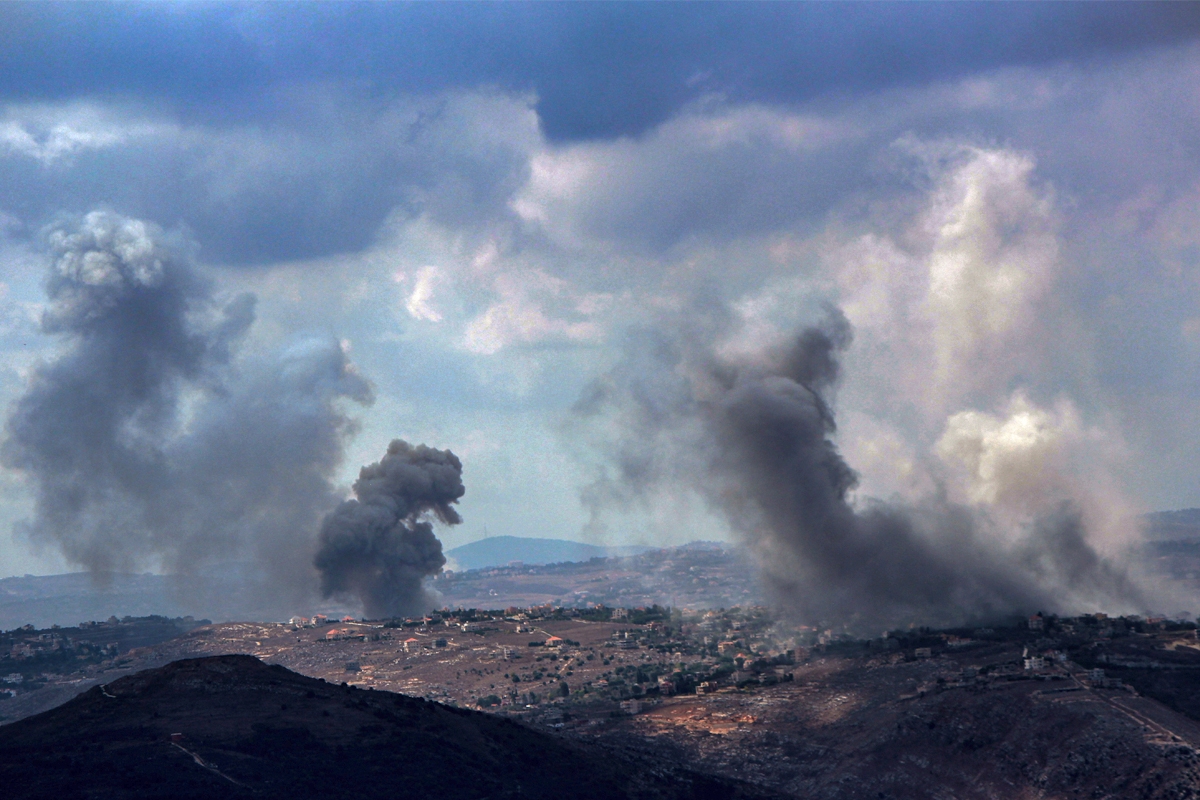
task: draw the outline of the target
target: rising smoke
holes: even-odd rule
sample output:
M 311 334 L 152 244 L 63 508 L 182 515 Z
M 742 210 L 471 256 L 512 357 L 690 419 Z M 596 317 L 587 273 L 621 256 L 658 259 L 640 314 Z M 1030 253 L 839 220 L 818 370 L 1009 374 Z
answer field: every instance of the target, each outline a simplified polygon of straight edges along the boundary
M 1128 608 L 1139 601 L 1136 587 L 1089 546 L 1079 510 L 1068 502 L 1043 510 L 1014 539 L 984 513 L 937 497 L 915 504 L 852 501 L 857 476 L 836 449 L 832 394 L 839 377 L 839 354 L 851 343 L 851 326 L 837 309 L 830 309 L 821 324 L 801 331 L 788 346 L 732 356 L 719 345 L 732 324 L 721 304 L 710 304 L 688 319 L 632 335 L 623 360 L 588 391 L 575 408 L 584 430 L 598 430 L 609 468 L 584 494 L 596 515 L 614 506 L 656 502 L 659 496 L 687 487 L 724 517 L 757 557 L 767 584 L 781 604 L 803 618 L 879 625 L 906 622 L 951 623 L 1037 609 Z
M 340 500 L 333 477 L 342 460 L 344 442 L 355 426 L 340 408 L 341 401 L 372 402 L 371 385 L 356 373 L 339 343 L 324 337 L 296 341 L 273 358 L 238 360 L 233 356 L 254 319 L 255 298 L 245 294 L 220 305 L 210 284 L 153 225 L 104 212 L 94 212 L 48 233 L 52 258 L 42 330 L 60 339 L 59 354 L 34 369 L 29 388 L 13 407 L 1 456 L 4 466 L 22 471 L 36 489 L 36 512 L 24 531 L 34 542 L 57 546 L 68 560 L 98 574 L 150 567 L 193 578 L 219 563 L 238 562 L 246 581 L 237 599 L 243 613 L 286 614 L 311 596 L 317 583 L 312 567 L 313 535 L 323 514 Z M 203 587 L 207 582 L 197 578 L 180 586 Z
M 446 561 L 428 515 L 448 525 L 462 522 L 453 506 L 463 496 L 462 465 L 454 453 L 393 439 L 381 461 L 364 467 L 353 487 L 355 498 L 344 501 L 326 517 L 321 527 L 318 552 L 314 562 L 321 575 L 322 595 L 353 595 L 360 599 L 369 618 L 393 617 L 422 612 L 430 608 L 434 600 L 423 587 L 423 578 L 438 573 Z

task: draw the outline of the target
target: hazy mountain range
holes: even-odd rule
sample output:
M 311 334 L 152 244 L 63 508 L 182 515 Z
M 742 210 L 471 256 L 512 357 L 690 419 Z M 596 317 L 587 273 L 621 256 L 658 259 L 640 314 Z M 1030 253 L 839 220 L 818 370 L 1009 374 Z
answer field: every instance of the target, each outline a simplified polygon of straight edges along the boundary
M 158 614 L 172 617 L 189 615 L 221 620 L 274 618 L 257 612 L 253 603 L 254 593 L 245 591 L 236 564 L 226 571 L 211 569 L 181 589 L 179 580 L 166 575 L 121 573 L 108 575 L 101 583 L 85 572 L 43 576 L 27 575 L 0 579 L 0 629 L 11 629 L 28 623 L 40 628 L 116 617 Z M 497 536 L 453 548 L 447 552 L 449 569 L 466 570 L 503 566 L 515 561 L 533 564 L 586 561 L 594 557 L 613 557 L 638 554 L 655 548 L 642 546 L 604 547 L 566 540 Z M 340 612 L 355 613 L 352 608 L 326 603 Z
M 225 572 L 211 569 L 180 592 L 179 579 L 157 574 L 111 574 L 101 583 L 85 572 L 42 576 L 26 575 L 0 579 L 0 629 L 11 629 L 26 624 L 45 627 L 118 617 L 151 615 L 208 617 L 215 620 L 268 619 L 272 616 L 257 613 L 252 601 L 253 593 L 246 591 L 236 566 Z M 534 537 L 494 536 L 446 550 L 447 569 L 462 571 L 506 566 L 514 562 L 537 565 L 636 555 L 658 549 L 647 546 L 600 546 L 574 541 Z M 1200 541 L 1200 508 L 1147 513 L 1143 530 L 1156 552 L 1166 546 Z M 332 611 L 354 613 L 349 606 L 329 604 Z M 716 545 L 698 542 L 690 546 L 703 547 Z
M 594 557 L 606 558 L 640 554 L 657 548 L 646 546 L 599 546 L 580 542 L 557 539 L 508 536 L 498 536 L 487 538 L 446 550 L 448 561 L 447 568 L 457 570 L 469 570 L 508 565 L 513 562 L 521 562 L 528 565 L 586 561 Z

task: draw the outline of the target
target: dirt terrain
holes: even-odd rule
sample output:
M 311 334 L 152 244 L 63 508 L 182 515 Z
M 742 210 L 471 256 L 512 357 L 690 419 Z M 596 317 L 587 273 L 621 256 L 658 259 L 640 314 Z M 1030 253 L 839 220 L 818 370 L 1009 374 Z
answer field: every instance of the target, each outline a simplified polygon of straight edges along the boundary
M 827 631 L 781 629 L 762 608 L 680 615 L 669 610 L 626 612 L 644 619 L 582 619 L 571 609 L 527 609 L 530 615 L 458 616 L 390 623 L 347 621 L 312 626 L 248 623 L 210 625 L 86 668 L 84 676 L 65 674 L 2 705 L 60 703 L 68 686 L 78 691 L 82 681 L 105 685 L 133 671 L 203 654 L 245 653 L 334 684 L 396 692 L 507 716 L 579 742 L 595 742 L 666 765 L 682 764 L 795 797 L 882 798 L 952 797 L 959 798 L 1200 798 L 1200 715 L 1195 706 L 1200 673 L 1200 644 L 1193 624 L 1128 618 L 1033 619 L 1039 626 L 947 632 L 919 629 L 873 640 L 856 640 Z
M 577 620 L 546 620 L 519 622 L 497 620 L 481 624 L 478 632 L 465 632 L 457 625 L 436 624 L 387 629 L 382 623 L 341 622 L 309 629 L 274 623 L 226 623 L 198 628 L 170 641 L 128 651 L 121 656 L 77 672 L 48 675 L 39 688 L 0 703 L 0 710 L 10 722 L 50 708 L 91 687 L 143 669 L 162 666 L 179 658 L 244 653 L 304 674 L 334 682 L 475 706 L 482 697 L 497 696 L 497 706 L 512 707 L 514 695 L 537 703 L 559 693 L 564 682 L 569 691 L 599 680 L 621 667 L 632 665 L 657 665 L 662 669 L 684 657 L 657 641 L 648 626 Z M 642 638 L 633 649 L 621 649 L 613 636 L 627 630 L 640 630 Z M 558 647 L 543 646 L 553 636 L 565 642 Z
M 799 797 L 827 798 L 1197 797 L 1200 793 L 1200 725 L 1156 702 L 1121 689 L 1092 689 L 1084 679 L 995 681 L 944 688 L 964 666 L 1013 655 L 1002 651 L 895 663 L 831 659 L 797 667 L 793 682 L 749 692 L 728 690 L 709 696 L 672 698 L 636 716 L 600 724 L 582 733 L 605 742 L 658 751 L 664 759 L 747 780 Z

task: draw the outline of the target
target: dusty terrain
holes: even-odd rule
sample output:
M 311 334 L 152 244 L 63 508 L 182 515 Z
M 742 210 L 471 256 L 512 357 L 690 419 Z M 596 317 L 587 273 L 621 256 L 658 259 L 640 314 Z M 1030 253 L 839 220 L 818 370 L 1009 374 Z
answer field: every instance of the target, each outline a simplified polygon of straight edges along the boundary
M 545 604 L 566 605 L 602 604 L 611 607 L 635 607 L 655 604 L 695 608 L 714 608 L 761 603 L 763 598 L 746 553 L 739 550 L 697 545 L 657 550 L 622 558 L 595 558 L 588 561 L 532 566 L 518 564 L 440 574 L 431 584 L 450 608 L 489 608 Z
M 559 694 L 563 683 L 577 690 L 629 665 L 656 665 L 662 670 L 685 656 L 648 626 L 577 620 L 535 620 L 520 622 L 498 620 L 482 623 L 478 632 L 464 632 L 460 626 L 441 623 L 389 629 L 381 623 L 341 622 L 308 629 L 274 623 L 228 623 L 201 627 L 169 641 L 132 650 L 97 665 L 46 675 L 37 689 L 0 702 L 0 710 L 10 721 L 43 711 L 92 686 L 141 670 L 189 657 L 244 653 L 323 680 L 476 706 L 481 698 L 495 695 L 506 710 L 522 699 L 536 704 Z M 634 630 L 642 637 L 633 649 L 621 649 L 613 634 Z M 553 636 L 568 642 L 556 647 L 543 646 Z
M 279 624 L 237 623 L 203 626 L 174 639 L 124 653 L 74 674 L 44 675 L 41 686 L 0 704 L 7 711 L 59 704 L 68 688 L 109 683 L 133 671 L 203 654 L 246 653 L 334 684 L 407 694 L 508 716 L 576 741 L 597 742 L 663 766 L 683 764 L 795 797 L 904 798 L 1200 797 L 1200 691 L 1200 645 L 1193 623 L 1093 617 L 1036 620 L 1008 628 L 947 632 L 912 630 L 873 640 L 854 640 L 832 631 L 782 629 L 763 608 L 685 615 L 663 609 L 632 613 L 629 619 L 582 619 L 574 609 L 542 609 L 492 617 L 468 614 L 387 623 L 346 621 L 307 627 Z
M 1056 680 L 1004 679 L 938 689 L 939 676 L 948 687 L 965 666 L 1008 661 L 1014 653 L 997 650 L 890 664 L 873 661 L 827 659 L 795 668 L 795 681 L 749 692 L 727 690 L 711 696 L 672 698 L 639 715 L 594 726 L 588 737 L 661 752 L 663 758 L 750 781 L 801 797 L 857 798 L 1194 797 L 1200 794 L 1200 725 L 1154 701 L 1121 689 L 1095 689 L 1079 676 Z

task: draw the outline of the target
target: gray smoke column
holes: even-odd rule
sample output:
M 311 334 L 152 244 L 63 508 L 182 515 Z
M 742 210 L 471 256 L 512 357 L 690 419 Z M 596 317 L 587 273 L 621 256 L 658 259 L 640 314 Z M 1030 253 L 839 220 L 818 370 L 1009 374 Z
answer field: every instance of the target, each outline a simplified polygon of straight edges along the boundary
M 1040 517 L 1015 546 L 1003 543 L 983 514 L 936 499 L 912 506 L 876 502 L 855 506 L 849 498 L 858 478 L 834 445 L 835 418 L 830 397 L 839 377 L 839 354 L 851 343 L 851 327 L 839 311 L 830 308 L 824 321 L 795 335 L 789 346 L 740 357 L 722 355 L 717 345 L 732 323 L 719 304 L 702 308 L 688 319 L 632 335 L 623 360 L 588 391 L 575 408 L 581 431 L 601 431 L 596 440 L 610 466 L 583 496 L 598 515 L 607 508 L 658 502 L 664 493 L 693 490 L 724 517 L 758 557 L 768 586 L 780 602 L 807 620 L 853 621 L 872 626 L 905 622 L 950 623 L 1036 609 L 1061 610 L 1095 604 L 1128 608 L 1138 603 L 1138 592 L 1119 570 L 1099 557 L 1086 541 L 1079 513 L 1068 504 Z
M 440 542 L 434 534 L 430 516 L 448 525 L 462 522 L 453 506 L 463 496 L 462 463 L 452 452 L 393 439 L 381 461 L 362 468 L 353 488 L 355 498 L 344 501 L 324 519 L 319 536 L 319 549 L 314 562 L 320 574 L 323 596 L 354 595 L 360 599 L 369 618 L 407 615 L 428 611 L 436 601 L 423 587 L 423 578 L 438 573 L 446 562 Z
M 152 568 L 183 576 L 180 586 L 201 590 L 212 583 L 201 576 L 235 562 L 244 581 L 238 592 L 213 592 L 224 604 L 205 614 L 294 614 L 296 605 L 314 597 L 317 581 L 311 565 L 316 530 L 322 515 L 340 499 L 333 478 L 354 425 L 341 408 L 342 401 L 372 402 L 371 386 L 357 374 L 337 341 L 327 338 L 300 339 L 273 356 L 236 358 L 239 346 L 254 320 L 255 297 L 244 294 L 222 303 L 181 247 L 151 224 L 102 211 L 54 227 L 48 234 L 51 263 L 42 329 L 60 341 L 56 356 L 38 366 L 8 419 L 1 456 L 4 466 L 23 472 L 36 494 L 35 516 L 24 525 L 28 538 L 58 547 L 67 559 L 96 573 Z

